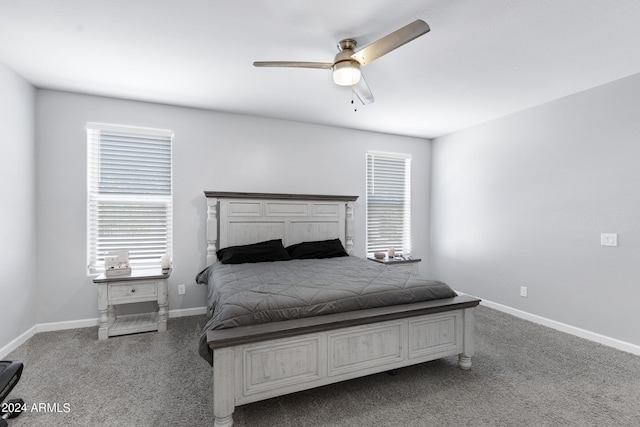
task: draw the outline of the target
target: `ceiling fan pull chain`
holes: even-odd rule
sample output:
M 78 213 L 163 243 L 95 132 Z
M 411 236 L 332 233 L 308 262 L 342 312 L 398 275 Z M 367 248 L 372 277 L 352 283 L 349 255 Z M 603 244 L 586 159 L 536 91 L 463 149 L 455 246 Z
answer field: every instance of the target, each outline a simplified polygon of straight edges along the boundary
M 354 96 L 354 91 L 352 88 L 351 95 L 351 105 L 354 105 L 354 101 L 353 94 Z M 357 112 L 357 107 L 354 107 L 354 112 Z

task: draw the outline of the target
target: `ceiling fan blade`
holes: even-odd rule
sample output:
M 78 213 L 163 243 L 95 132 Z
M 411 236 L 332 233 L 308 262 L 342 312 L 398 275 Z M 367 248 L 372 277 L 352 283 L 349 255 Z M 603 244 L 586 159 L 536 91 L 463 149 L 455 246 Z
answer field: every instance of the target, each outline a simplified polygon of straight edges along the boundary
M 421 20 L 417 20 L 403 27 L 370 44 L 352 55 L 351 57 L 361 63 L 361 65 L 367 65 L 380 57 L 409 42 L 429 32 L 430 28 L 428 24 Z
M 252 64 L 256 67 L 282 67 L 305 68 L 330 69 L 333 67 L 333 63 L 317 62 L 288 61 L 256 61 Z
M 351 86 L 353 91 L 364 106 L 365 105 L 372 103 L 376 100 L 375 99 L 368 85 L 365 80 L 363 75 L 361 75 L 359 82 Z

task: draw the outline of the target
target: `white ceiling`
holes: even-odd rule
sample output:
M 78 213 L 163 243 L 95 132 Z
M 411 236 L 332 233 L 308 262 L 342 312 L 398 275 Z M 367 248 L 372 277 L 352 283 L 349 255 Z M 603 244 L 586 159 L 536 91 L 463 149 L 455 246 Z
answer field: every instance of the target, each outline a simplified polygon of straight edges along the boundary
M 235 0 L 0 0 L 0 61 L 37 87 L 233 112 L 428 138 L 436 137 L 640 72 L 640 1 L 636 0 L 323 0 Z M 430 24 L 431 32 L 394 51 L 362 69 L 377 102 L 353 111 L 351 89 L 334 85 L 330 71 L 309 69 L 253 68 L 253 60 L 291 60 L 331 62 L 337 52 L 335 43 L 344 38 L 355 38 L 362 47 L 419 18 Z

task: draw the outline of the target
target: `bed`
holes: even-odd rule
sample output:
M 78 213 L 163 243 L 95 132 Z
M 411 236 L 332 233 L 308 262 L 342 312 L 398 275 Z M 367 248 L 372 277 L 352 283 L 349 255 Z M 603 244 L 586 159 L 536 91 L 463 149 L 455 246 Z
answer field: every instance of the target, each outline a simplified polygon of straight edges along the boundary
M 234 408 L 240 405 L 367 375 L 387 371 L 444 357 L 458 355 L 459 367 L 470 370 L 474 347 L 474 309 L 481 300 L 467 296 L 458 296 L 441 282 L 432 282 L 429 289 L 419 285 L 421 279 L 386 266 L 353 256 L 354 232 L 353 213 L 356 196 L 339 196 L 217 192 L 207 191 L 207 269 L 198 276 L 200 282 L 214 276 L 217 284 L 227 278 L 229 284 L 217 289 L 209 285 L 208 321 L 201 338 L 200 354 L 213 366 L 213 398 L 215 426 L 232 426 Z M 307 245 L 303 242 L 325 242 L 343 249 L 345 256 L 334 256 L 319 260 L 299 259 L 244 264 L 242 259 L 229 260 L 224 248 L 282 245 L 289 249 Z M 279 317 L 283 309 L 270 305 L 276 292 L 289 301 L 304 300 L 311 310 L 294 317 Z M 364 279 L 367 275 L 369 281 L 354 293 L 341 281 L 329 292 L 320 292 L 339 277 L 348 277 L 347 284 L 355 286 Z M 313 279 L 299 279 L 310 283 L 303 291 L 294 283 L 306 269 L 310 269 Z M 221 314 L 221 299 L 231 303 L 227 314 Z M 385 286 L 391 282 L 392 294 L 382 287 L 380 281 Z M 222 257 L 231 264 L 219 263 L 217 253 Z M 333 307 L 342 302 L 337 311 L 327 310 L 327 306 Z M 352 294 L 362 295 L 366 303 L 354 298 Z M 255 281 L 245 286 L 246 278 Z M 271 278 L 264 283 L 265 274 Z

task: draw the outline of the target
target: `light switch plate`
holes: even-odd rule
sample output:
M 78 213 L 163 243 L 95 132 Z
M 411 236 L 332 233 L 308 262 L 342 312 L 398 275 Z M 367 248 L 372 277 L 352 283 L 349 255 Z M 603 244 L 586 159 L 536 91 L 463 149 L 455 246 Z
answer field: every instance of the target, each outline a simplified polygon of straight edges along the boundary
M 617 234 L 613 233 L 601 233 L 601 245 L 604 246 L 617 246 Z

